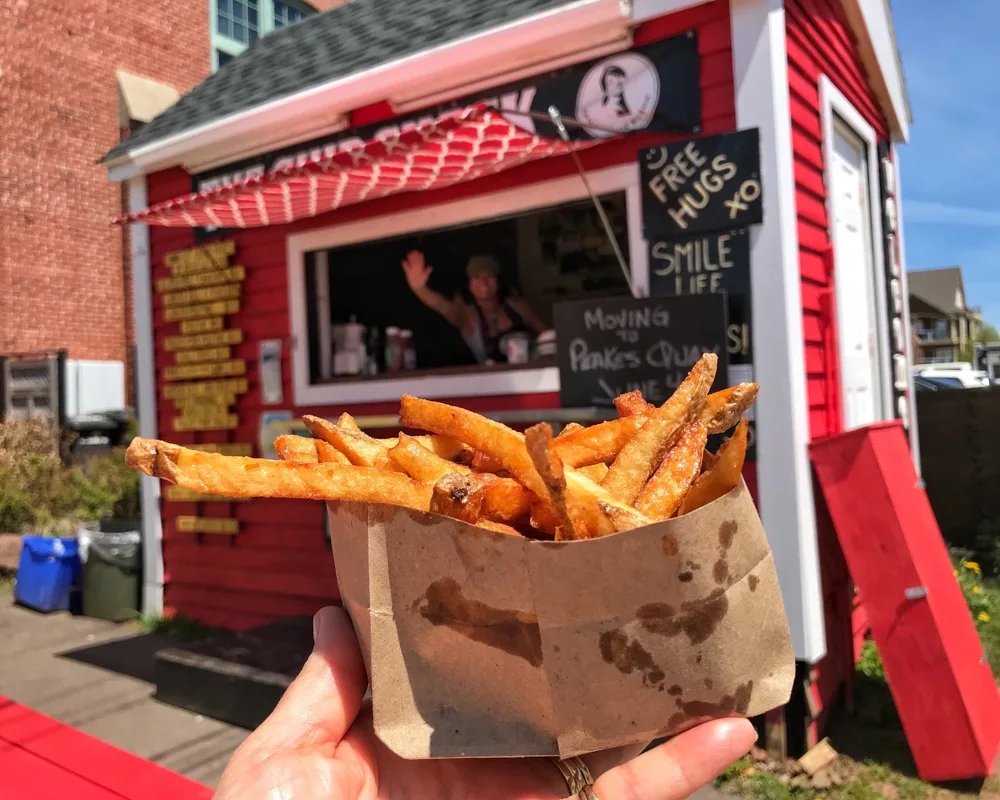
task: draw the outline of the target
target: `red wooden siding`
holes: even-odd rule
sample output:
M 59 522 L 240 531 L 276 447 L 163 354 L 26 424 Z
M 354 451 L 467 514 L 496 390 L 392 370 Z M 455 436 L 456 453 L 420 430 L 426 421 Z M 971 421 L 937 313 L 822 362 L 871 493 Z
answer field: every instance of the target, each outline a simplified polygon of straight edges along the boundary
M 191 503 L 164 503 L 165 604 L 170 611 L 180 612 L 213 624 L 242 629 L 283 616 L 312 613 L 326 603 L 338 601 L 333 561 L 323 537 L 323 507 L 319 503 L 259 500 L 245 503 L 202 505 L 202 516 L 233 516 L 241 520 L 241 531 L 235 538 L 177 532 L 174 520 L 179 515 L 196 513 Z M 240 426 L 229 440 L 222 434 L 173 434 L 170 422 L 176 411 L 171 402 L 158 397 L 158 425 L 161 436 L 182 444 L 218 441 L 256 442 L 262 407 L 257 368 L 258 341 L 267 338 L 284 338 L 283 379 L 286 404 L 298 416 L 307 412 L 332 417 L 345 410 L 366 414 L 395 413 L 397 403 L 352 404 L 341 406 L 293 406 L 285 242 L 288 233 L 326 227 L 381 214 L 409 210 L 573 174 L 573 162 L 565 158 L 537 163 L 488 178 L 434 192 L 404 194 L 362 204 L 291 225 L 235 232 L 236 252 L 231 262 L 246 267 L 241 313 L 230 317 L 230 326 L 244 330 L 244 343 L 234 348 L 234 357 L 247 359 L 249 390 L 237 403 Z M 636 32 L 635 43 L 641 45 L 693 29 L 697 31 L 702 66 L 701 83 L 704 134 L 733 130 L 735 113 L 728 0 L 717 0 L 684 12 L 646 23 Z M 662 134 L 645 134 L 591 148 L 581 155 L 590 170 L 634 161 L 639 147 L 667 140 Z M 191 229 L 150 228 L 153 280 L 169 275 L 163 256 L 196 244 Z M 557 407 L 559 397 L 553 393 L 495 398 L 456 398 L 452 402 L 477 410 Z M 149 202 L 156 203 L 191 191 L 189 174 L 176 168 L 149 176 Z M 159 300 L 154 297 L 157 385 L 162 388 L 162 370 L 174 360 L 163 348 L 163 338 L 177 333 L 179 325 L 163 321 Z M 373 122 L 389 113 L 387 105 L 366 108 L 366 122 Z M 752 471 L 747 482 L 755 487 Z
M 837 432 L 841 429 L 835 326 L 835 302 L 832 292 L 832 244 L 828 232 L 819 78 L 823 74 L 836 86 L 883 139 L 889 132 L 858 56 L 856 45 L 838 0 L 786 0 L 787 51 L 802 305 L 811 439 L 817 439 Z M 861 645 L 854 628 L 866 618 L 856 605 L 852 581 L 819 491 L 815 491 L 828 653 L 813 671 L 808 686 L 819 712 L 814 720 L 807 721 L 805 746 L 816 743 L 827 719 L 832 700 L 848 680 Z
M 837 375 L 829 369 L 823 294 L 833 288 L 826 253 L 831 246 L 828 231 L 819 85 L 819 77 L 824 74 L 841 91 L 882 138 L 887 137 L 887 128 L 857 54 L 854 40 L 837 0 L 788 0 L 786 9 L 788 68 L 801 281 L 811 437 L 817 438 L 837 431 L 828 407 L 831 388 L 839 394 L 839 386 L 831 387 L 827 383 Z

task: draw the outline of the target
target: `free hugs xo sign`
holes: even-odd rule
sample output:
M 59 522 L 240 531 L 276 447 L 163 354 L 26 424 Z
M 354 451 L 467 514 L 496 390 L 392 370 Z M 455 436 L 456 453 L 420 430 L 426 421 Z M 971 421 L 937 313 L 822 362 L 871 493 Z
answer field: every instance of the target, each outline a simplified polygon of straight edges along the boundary
M 697 233 L 743 227 L 762 222 L 759 139 L 757 128 L 640 149 L 644 229 L 646 239 L 690 236 Z

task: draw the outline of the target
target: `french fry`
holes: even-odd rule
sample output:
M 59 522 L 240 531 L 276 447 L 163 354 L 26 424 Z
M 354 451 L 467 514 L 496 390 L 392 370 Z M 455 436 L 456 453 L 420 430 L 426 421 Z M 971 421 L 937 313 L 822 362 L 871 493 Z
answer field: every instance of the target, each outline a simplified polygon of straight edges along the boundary
M 580 430 L 585 430 L 585 426 L 579 423 L 573 422 L 569 422 L 564 426 L 560 432 L 555 438 L 560 438 Z
M 605 477 L 609 470 L 608 466 L 604 463 L 599 463 L 578 468 L 579 472 L 599 484 Z
M 462 452 L 472 452 L 466 445 L 451 438 L 437 435 L 420 435 L 408 437 L 442 458 L 452 461 Z M 393 448 L 400 440 L 400 436 L 395 437 L 375 439 L 388 448 Z
M 507 471 L 502 462 L 492 456 L 477 450 L 473 454 L 470 463 L 471 468 L 477 472 L 483 472 L 496 474 Z
M 590 480 L 578 470 L 566 469 L 565 473 L 568 486 L 571 492 L 577 495 L 584 495 L 594 498 L 598 503 L 600 509 L 610 521 L 615 531 L 619 532 L 648 525 L 654 521 L 642 514 L 631 506 L 623 504 L 615 498 L 602 486 Z
M 395 465 L 415 479 L 424 482 L 434 484 L 449 473 L 470 473 L 471 469 L 455 462 L 442 458 L 427 448 L 416 438 L 400 432 L 396 445 L 388 449 L 388 456 Z
M 197 451 L 156 440 L 136 437 L 126 451 L 126 464 L 148 475 L 161 478 L 191 490 L 234 497 L 273 497 L 324 500 L 347 500 L 397 505 L 424 511 L 429 510 L 433 486 L 418 483 L 402 473 L 338 464 L 309 464 L 231 456 Z
M 555 511 L 558 522 L 555 532 L 556 539 L 576 539 L 589 538 L 598 535 L 602 516 L 595 500 L 588 504 L 570 496 L 566 481 L 563 463 L 552 447 L 553 438 L 551 426 L 547 423 L 541 423 L 526 429 L 525 436 L 527 450 L 538 473 L 542 478 Z
M 404 395 L 401 399 L 400 419 L 404 426 L 429 431 L 465 442 L 473 449 L 485 453 L 500 463 L 522 484 L 540 498 L 548 498 L 548 491 L 541 477 L 536 470 L 526 447 L 523 435 L 501 424 L 470 411 L 429 400 Z
M 759 387 L 756 383 L 741 383 L 708 395 L 701 420 L 706 426 L 710 435 L 724 433 L 737 424 L 743 415 L 753 403 L 758 395 Z
M 450 473 L 440 478 L 433 486 L 430 508 L 431 512 L 454 518 L 472 524 L 477 524 L 482 517 L 483 495 L 483 486 L 473 474 Z
M 621 450 L 601 485 L 621 503 L 632 505 L 668 450 L 685 427 L 699 418 L 705 405 L 705 400 L 716 373 L 718 359 L 715 354 L 705 353 L 670 398 L 650 415 L 636 434 Z M 621 420 L 632 420 L 636 417 L 625 417 Z
M 531 492 L 515 480 L 511 478 L 503 478 L 489 474 L 484 474 L 479 477 L 483 480 L 483 512 L 484 516 L 496 522 L 517 523 L 527 522 L 530 513 L 533 496 Z
M 341 427 L 360 432 L 361 430 L 353 416 L 346 412 L 345 412 L 340 415 L 335 424 Z
M 351 462 L 346 455 L 327 442 L 321 439 L 314 439 L 318 459 L 319 463 L 334 463 L 346 465 L 350 465 Z
M 667 453 L 662 463 L 638 496 L 635 506 L 640 512 L 654 519 L 668 519 L 676 512 L 700 471 L 708 436 L 708 429 L 702 422 L 696 422 L 686 428 L 673 446 Z
M 304 415 L 302 420 L 312 435 L 327 442 L 343 453 L 353 465 L 373 467 L 385 470 L 399 471 L 388 455 L 388 449 L 378 441 L 360 431 L 334 424 L 322 418 L 309 415 Z
M 315 439 L 294 435 L 287 434 L 276 437 L 274 444 L 275 451 L 279 460 L 301 463 L 319 463 Z
M 639 415 L 607 421 L 578 430 L 556 438 L 554 446 L 558 455 L 566 466 L 575 467 L 587 466 L 606 462 L 616 457 L 619 452 L 636 434 L 643 426 L 648 417 Z
M 724 496 L 739 484 L 746 455 L 748 423 L 743 418 L 736 427 L 732 436 L 722 444 L 713 467 L 698 477 L 685 497 L 680 508 L 680 514 L 686 514 Z
M 757 397 L 759 386 L 754 383 L 742 383 L 708 395 L 701 420 L 708 428 L 710 435 L 725 432 L 735 425 Z M 637 389 L 615 398 L 614 404 L 621 417 L 636 416 L 648 416 L 657 408 L 646 401 Z
M 634 416 L 632 415 L 649 416 L 656 408 L 656 406 L 647 402 L 639 390 L 633 390 L 617 397 L 613 400 L 616 409 L 621 417 Z

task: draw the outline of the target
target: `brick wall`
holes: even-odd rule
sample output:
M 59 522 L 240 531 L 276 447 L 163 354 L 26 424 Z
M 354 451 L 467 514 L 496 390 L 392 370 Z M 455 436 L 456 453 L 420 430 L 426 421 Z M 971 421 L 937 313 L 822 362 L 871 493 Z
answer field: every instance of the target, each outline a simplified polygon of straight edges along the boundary
M 108 221 L 122 209 L 123 188 L 109 183 L 97 160 L 119 140 L 117 69 L 165 82 L 183 93 L 209 74 L 209 0 L 170 0 L 153 4 L 130 0 L 12 0 L 0 4 L 0 117 L 3 128 L 0 151 L 0 354 L 66 348 L 70 358 L 124 361 L 131 338 L 131 292 L 126 235 Z

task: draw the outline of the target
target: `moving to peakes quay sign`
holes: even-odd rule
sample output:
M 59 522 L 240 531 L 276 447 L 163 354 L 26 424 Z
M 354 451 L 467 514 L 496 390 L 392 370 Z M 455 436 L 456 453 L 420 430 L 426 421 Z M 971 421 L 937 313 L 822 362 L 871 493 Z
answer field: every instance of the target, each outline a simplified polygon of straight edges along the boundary
M 373 138 L 391 139 L 458 107 L 484 103 L 501 110 L 513 124 L 544 136 L 558 136 L 553 125 L 543 118 L 553 104 L 564 117 L 573 117 L 578 123 L 567 128 L 572 139 L 597 139 L 631 131 L 698 132 L 700 124 L 699 60 L 696 34 L 692 31 L 685 34 L 460 99 L 443 106 L 372 125 L 323 137 L 192 176 L 193 189 L 198 192 L 302 164 L 313 158 L 330 156 L 362 145 Z

